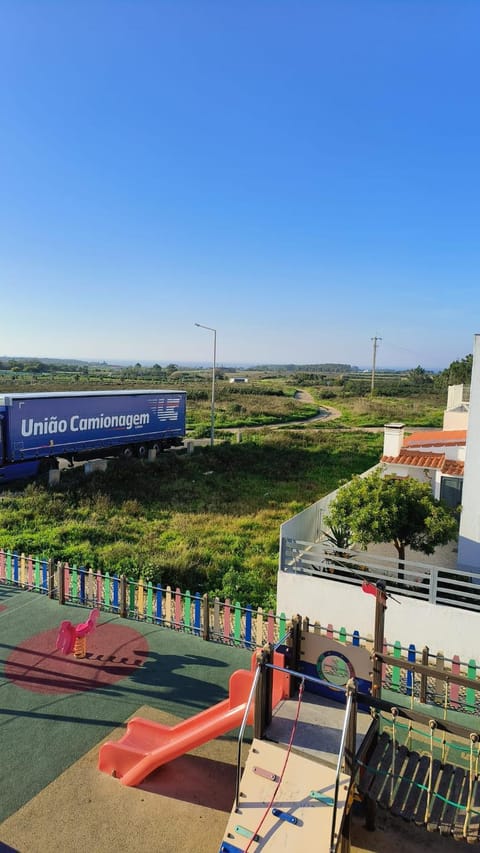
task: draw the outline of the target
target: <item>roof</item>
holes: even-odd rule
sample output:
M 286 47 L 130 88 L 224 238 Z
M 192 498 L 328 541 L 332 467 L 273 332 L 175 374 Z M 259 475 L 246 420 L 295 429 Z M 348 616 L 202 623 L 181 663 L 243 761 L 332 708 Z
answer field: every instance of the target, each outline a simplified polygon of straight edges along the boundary
M 403 448 L 398 456 L 382 456 L 381 462 L 385 463 L 418 467 L 432 469 L 438 469 L 444 474 L 452 476 L 463 476 L 464 470 L 464 462 L 450 459 L 446 459 L 444 453 L 425 453 L 413 450 L 408 450 Z
M 403 444 L 403 448 L 411 447 L 442 446 L 440 447 L 466 445 L 467 430 L 461 430 L 446 430 L 420 431 L 412 434 L 404 439 Z

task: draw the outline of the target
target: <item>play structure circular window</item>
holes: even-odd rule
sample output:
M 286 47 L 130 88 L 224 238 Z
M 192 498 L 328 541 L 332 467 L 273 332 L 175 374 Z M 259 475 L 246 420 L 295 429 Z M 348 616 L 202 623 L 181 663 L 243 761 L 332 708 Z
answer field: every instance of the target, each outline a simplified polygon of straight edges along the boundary
M 345 655 L 335 651 L 326 651 L 318 658 L 316 666 L 319 678 L 337 686 L 344 686 L 350 678 L 354 678 L 355 674 L 352 664 Z

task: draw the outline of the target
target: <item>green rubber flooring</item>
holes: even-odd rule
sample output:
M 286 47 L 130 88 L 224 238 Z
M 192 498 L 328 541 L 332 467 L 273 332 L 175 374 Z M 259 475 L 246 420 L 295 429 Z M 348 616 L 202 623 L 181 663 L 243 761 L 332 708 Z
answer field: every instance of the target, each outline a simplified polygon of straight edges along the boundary
M 208 642 L 193 636 L 147 623 L 121 619 L 113 614 L 101 613 L 96 631 L 87 638 L 87 657 L 83 661 L 61 654 L 55 647 L 59 624 L 65 619 L 76 625 L 86 620 L 89 610 L 63 605 L 45 596 L 0 584 L 0 791 L 0 821 L 4 820 L 127 719 L 142 705 L 149 705 L 182 718 L 186 718 L 226 698 L 230 673 L 239 668 L 250 668 L 251 653 L 245 650 Z

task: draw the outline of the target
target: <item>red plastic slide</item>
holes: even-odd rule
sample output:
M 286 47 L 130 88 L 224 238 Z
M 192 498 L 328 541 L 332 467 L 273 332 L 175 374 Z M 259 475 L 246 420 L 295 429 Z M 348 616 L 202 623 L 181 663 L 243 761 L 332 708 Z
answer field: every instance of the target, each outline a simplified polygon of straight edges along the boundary
M 98 769 L 115 776 L 126 786 L 137 786 L 154 770 L 197 747 L 238 727 L 242 723 L 256 668 L 256 656 L 254 652 L 251 671 L 237 670 L 231 676 L 229 682 L 229 698 L 172 727 L 153 722 L 137 716 L 128 722 L 126 732 L 118 742 L 108 741 L 100 747 Z M 272 702 L 274 708 L 282 698 L 288 697 L 289 675 L 274 671 Z M 283 655 L 275 652 L 273 661 L 277 665 L 283 665 Z M 253 723 L 254 706 L 252 701 L 247 720 L 248 725 Z
M 244 714 L 254 674 L 245 670 L 238 670 L 232 674 L 229 684 L 229 698 L 194 716 L 172 727 L 166 726 L 141 718 L 135 718 L 128 722 L 126 734 L 117 742 L 109 741 L 101 746 L 99 757 L 99 769 L 121 779 L 122 784 L 129 786 L 138 785 L 155 769 L 206 742 L 228 732 L 241 724 Z M 253 722 L 253 702 L 247 723 Z

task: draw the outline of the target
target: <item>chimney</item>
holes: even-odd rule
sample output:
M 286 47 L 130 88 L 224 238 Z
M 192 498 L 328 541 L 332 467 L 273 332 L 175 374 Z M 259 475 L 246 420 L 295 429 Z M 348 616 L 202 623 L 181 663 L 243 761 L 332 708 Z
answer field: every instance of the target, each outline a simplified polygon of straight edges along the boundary
M 391 423 L 384 426 L 384 439 L 383 456 L 394 457 L 394 458 L 398 456 L 403 445 L 404 437 L 404 431 L 405 425 L 402 423 Z

